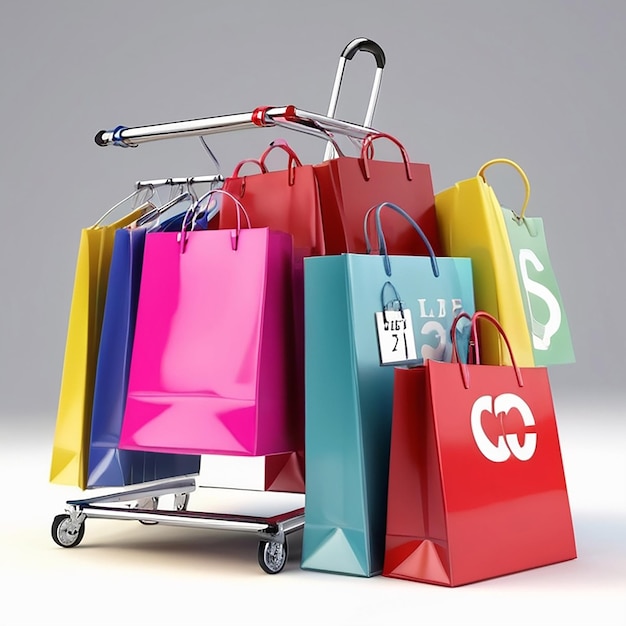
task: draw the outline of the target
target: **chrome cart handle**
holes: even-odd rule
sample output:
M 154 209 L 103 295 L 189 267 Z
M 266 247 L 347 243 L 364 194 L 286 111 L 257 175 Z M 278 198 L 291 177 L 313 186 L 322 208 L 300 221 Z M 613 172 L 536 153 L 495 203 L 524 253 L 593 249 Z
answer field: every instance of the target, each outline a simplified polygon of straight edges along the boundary
M 350 42 L 344 49 L 340 56 L 334 83 L 331 94 L 327 117 L 331 118 L 335 117 L 344 72 L 347 61 L 353 59 L 357 52 L 361 51 L 368 52 L 374 56 L 376 63 L 376 69 L 367 109 L 363 126 L 369 127 L 373 120 L 375 109 L 380 91 L 383 70 L 386 62 L 385 55 L 382 49 L 378 44 L 371 40 L 366 38 L 357 38 Z M 324 160 L 335 158 L 338 154 L 330 142 L 328 142 L 324 156 Z
M 346 60 L 351 60 L 357 52 L 362 51 L 370 52 L 375 58 L 377 67 L 383 69 L 386 62 L 385 54 L 381 47 L 375 42 L 366 38 L 356 38 L 346 46 L 341 54 Z

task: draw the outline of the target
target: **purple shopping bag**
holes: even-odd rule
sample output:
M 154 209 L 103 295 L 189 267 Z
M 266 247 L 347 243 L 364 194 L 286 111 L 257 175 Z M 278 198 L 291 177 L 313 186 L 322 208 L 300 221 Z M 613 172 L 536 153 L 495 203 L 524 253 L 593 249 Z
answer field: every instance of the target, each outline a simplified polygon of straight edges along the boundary
M 290 234 L 263 228 L 239 228 L 232 229 L 147 233 L 127 397 L 120 438 L 121 449 L 176 453 L 260 456 L 297 450 L 301 416 L 293 407 L 297 403 L 294 329 L 293 242 Z

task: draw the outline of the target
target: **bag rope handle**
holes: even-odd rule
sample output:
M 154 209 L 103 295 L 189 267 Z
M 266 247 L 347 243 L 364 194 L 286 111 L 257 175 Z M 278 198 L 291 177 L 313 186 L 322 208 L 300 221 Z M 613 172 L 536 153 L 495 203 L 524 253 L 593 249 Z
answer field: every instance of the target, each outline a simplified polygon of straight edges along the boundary
M 407 179 L 412 182 L 412 175 L 410 169 L 408 153 L 400 141 L 391 135 L 385 133 L 380 132 L 376 133 L 370 133 L 363 140 L 361 148 L 360 161 L 362 165 L 363 173 L 365 180 L 370 180 L 369 160 L 373 158 L 373 149 L 372 142 L 376 139 L 385 138 L 396 144 L 400 150 L 405 167 Z
M 239 177 L 239 173 L 241 169 L 244 165 L 248 163 L 252 163 L 258 165 L 262 173 L 267 173 L 268 171 L 264 164 L 259 160 L 251 158 L 247 158 L 240 161 L 235 167 L 231 176 L 231 178 L 235 178 Z
M 482 165 L 477 174 L 478 177 L 482 178 L 485 183 L 487 183 L 485 175 L 485 170 L 489 167 L 495 164 L 506 164 L 512 166 L 520 175 L 524 184 L 525 190 L 525 198 L 522 205 L 522 208 L 519 215 L 513 211 L 514 214 L 518 221 L 523 221 L 530 195 L 530 184 L 528 178 L 522 168 L 515 162 L 509 159 L 503 158 L 497 158 L 489 161 Z
M 498 331 L 506 343 L 519 387 L 524 385 L 520 368 L 518 367 L 514 358 L 511 346 L 508 338 L 502 327 L 495 317 L 484 311 L 476 311 L 471 318 L 471 329 L 470 334 L 474 341 L 474 346 L 475 364 L 480 365 L 478 345 L 477 324 L 478 319 L 484 319 L 490 322 Z M 467 313 L 461 313 L 454 320 L 450 331 L 453 345 L 454 358 L 458 361 L 464 386 L 468 390 L 470 386 L 470 380 L 469 370 L 467 364 L 461 362 L 458 352 L 458 348 L 456 340 L 456 327 L 458 322 L 464 317 L 468 317 Z
M 265 162 L 269 154 L 274 150 L 278 148 L 286 152 L 289 156 L 288 164 L 287 168 L 288 172 L 288 183 L 291 187 L 295 182 L 295 167 L 302 167 L 302 162 L 290 145 L 284 139 L 278 139 L 271 142 L 267 149 L 263 153 L 259 159 L 259 162 L 267 169 Z
M 245 209 L 239 200 L 234 196 L 228 192 L 222 189 L 211 189 L 198 199 L 198 200 L 187 212 L 184 217 L 181 230 L 178 234 L 177 239 L 181 246 L 181 253 L 184 252 L 187 239 L 187 228 L 188 216 L 192 215 L 192 231 L 195 224 L 196 218 L 202 206 L 202 203 L 216 193 L 222 194 L 232 199 L 237 209 L 237 226 L 234 232 L 231 230 L 231 241 L 233 250 L 237 250 L 241 225 L 241 213 L 242 211 L 246 219 L 247 227 L 251 229 L 251 224 L 250 219 Z M 221 205 L 218 205 L 207 214 L 207 223 L 222 209 Z
M 366 247 L 366 253 L 369 255 L 372 249 L 368 233 L 368 222 L 371 214 L 375 211 L 375 219 L 378 244 L 380 254 L 384 256 L 384 265 L 386 274 L 391 277 L 391 266 L 380 218 L 380 214 L 383 208 L 387 207 L 398 213 L 405 218 L 421 238 L 426 247 L 431 260 L 432 271 L 436 278 L 439 276 L 439 272 L 438 263 L 433 249 L 427 237 L 423 231 L 408 213 L 394 203 L 388 202 L 383 202 L 382 204 L 371 207 L 364 216 L 364 235 Z

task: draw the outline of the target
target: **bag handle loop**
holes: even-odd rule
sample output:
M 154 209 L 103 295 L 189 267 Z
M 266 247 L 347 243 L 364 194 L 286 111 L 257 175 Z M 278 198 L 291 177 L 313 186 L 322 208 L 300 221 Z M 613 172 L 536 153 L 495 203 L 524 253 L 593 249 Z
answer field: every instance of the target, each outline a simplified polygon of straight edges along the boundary
M 233 200 L 237 209 L 237 228 L 231 231 L 231 241 L 233 250 L 237 250 L 241 225 L 241 213 L 243 213 L 246 219 L 247 227 L 251 229 L 251 223 L 248 215 L 245 209 L 239 200 L 232 194 L 222 189 L 211 189 L 198 199 L 198 200 L 187 212 L 183 220 L 181 231 L 178 233 L 177 240 L 181 245 L 181 253 L 184 252 L 187 239 L 187 229 L 188 217 L 192 217 L 191 226 L 191 231 L 194 228 L 197 216 L 201 211 L 202 203 L 214 194 L 221 194 L 227 196 Z M 207 215 L 207 222 L 210 222 L 221 209 L 221 204 L 217 204 Z
M 298 166 L 303 166 L 301 161 L 295 152 L 287 142 L 283 139 L 276 139 L 269 144 L 268 148 L 264 151 L 259 160 L 265 166 L 265 161 L 270 152 L 275 149 L 279 148 L 285 151 L 289 156 L 289 164 L 295 163 Z
M 295 167 L 302 167 L 302 162 L 294 151 L 284 139 L 278 139 L 271 142 L 267 149 L 263 153 L 258 161 L 267 169 L 265 162 L 269 154 L 274 150 L 278 148 L 286 152 L 289 156 L 288 164 L 287 168 L 288 172 L 288 185 L 292 187 L 295 182 Z
M 231 176 L 231 180 L 237 179 L 240 183 L 240 187 L 239 192 L 241 198 L 245 195 L 246 185 L 246 176 L 240 176 L 240 171 L 242 167 L 246 164 L 251 163 L 258 165 L 262 175 L 268 173 L 268 171 L 264 164 L 262 164 L 259 160 L 251 158 L 241 160 L 237 165 L 236 165 Z
M 262 174 L 268 174 L 269 170 L 266 164 L 266 160 L 269 154 L 274 150 L 278 148 L 286 152 L 289 157 L 287 169 L 288 175 L 288 185 L 292 187 L 295 182 L 295 167 L 302 167 L 302 162 L 295 152 L 284 139 L 278 139 L 271 142 L 266 150 L 262 154 L 259 159 L 245 159 L 239 162 L 234 169 L 231 178 L 239 178 L 241 169 L 244 165 L 249 163 L 256 164 L 259 168 Z M 241 191 L 242 197 L 245 192 L 245 179 L 242 183 L 242 189 Z
M 508 338 L 502 327 L 495 317 L 484 311 L 476 311 L 471 318 L 471 329 L 470 334 L 474 344 L 475 365 L 480 365 L 480 359 L 478 345 L 477 323 L 478 319 L 484 319 L 490 322 L 495 327 L 506 343 L 519 387 L 523 386 L 523 381 L 521 371 L 517 365 L 513 355 L 512 349 Z M 461 362 L 458 353 L 458 348 L 456 340 L 456 326 L 460 319 L 468 317 L 467 313 L 460 313 L 453 322 L 451 330 L 451 336 L 453 345 L 454 357 L 459 363 L 461 374 L 465 388 L 469 390 L 470 384 L 469 370 L 466 364 Z
M 362 143 L 360 156 L 360 160 L 365 180 L 370 180 L 369 160 L 373 159 L 373 146 L 372 144 L 375 139 L 385 138 L 396 144 L 400 150 L 405 167 L 407 180 L 412 181 L 412 175 L 410 170 L 409 157 L 407 151 L 400 141 L 391 135 L 385 133 L 379 132 L 377 133 L 371 133 L 366 136 Z
M 262 173 L 267 173 L 268 171 L 264 164 L 259 160 L 251 158 L 241 160 L 234 168 L 231 178 L 239 177 L 240 169 L 246 164 L 250 163 L 258 165 Z
M 408 213 L 398 206 L 390 202 L 383 202 L 382 204 L 371 207 L 364 216 L 364 235 L 366 247 L 366 253 L 369 255 L 372 249 L 368 233 L 368 222 L 371 214 L 375 211 L 375 219 L 379 253 L 384 256 L 384 265 L 386 274 L 391 277 L 391 266 L 383 231 L 380 216 L 382 209 L 387 207 L 398 213 L 405 218 L 421 238 L 425 245 L 431 260 L 431 264 L 434 276 L 438 278 L 439 274 L 438 263 L 433 249 L 428 239 L 423 231 Z
M 500 163 L 501 164 L 506 164 L 512 166 L 520 175 L 524 184 L 525 190 L 525 198 L 522 205 L 522 208 L 519 215 L 517 213 L 513 212 L 518 221 L 523 221 L 530 195 L 530 183 L 523 169 L 516 163 L 510 159 L 502 158 L 496 158 L 485 163 L 479 170 L 477 175 L 486 183 L 485 170 L 492 165 Z

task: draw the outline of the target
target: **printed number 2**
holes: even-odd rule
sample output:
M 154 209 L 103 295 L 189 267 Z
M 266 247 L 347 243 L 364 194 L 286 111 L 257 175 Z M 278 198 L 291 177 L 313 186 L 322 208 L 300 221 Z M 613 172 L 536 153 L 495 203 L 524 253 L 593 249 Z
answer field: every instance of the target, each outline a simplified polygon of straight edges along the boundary
M 394 347 L 393 345 L 392 351 L 394 352 L 398 351 L 399 338 L 400 336 L 396 333 L 392 333 L 392 336 L 395 340 Z M 408 347 L 406 335 L 403 332 L 402 336 L 404 344 L 404 357 L 407 358 L 408 356 Z

